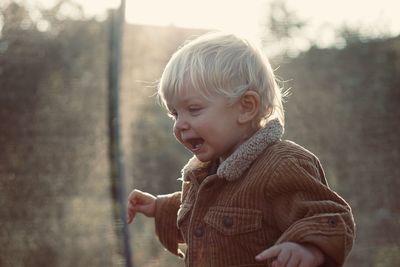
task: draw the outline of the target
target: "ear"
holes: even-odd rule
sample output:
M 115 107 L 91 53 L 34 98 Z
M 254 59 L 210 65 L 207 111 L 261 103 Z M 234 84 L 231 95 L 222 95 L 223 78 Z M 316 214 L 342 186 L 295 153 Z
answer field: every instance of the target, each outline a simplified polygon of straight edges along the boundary
M 244 124 L 253 121 L 253 120 L 257 115 L 259 111 L 260 103 L 260 97 L 258 93 L 250 90 L 248 91 L 242 95 L 238 102 L 239 106 L 239 112 L 238 121 L 240 124 Z

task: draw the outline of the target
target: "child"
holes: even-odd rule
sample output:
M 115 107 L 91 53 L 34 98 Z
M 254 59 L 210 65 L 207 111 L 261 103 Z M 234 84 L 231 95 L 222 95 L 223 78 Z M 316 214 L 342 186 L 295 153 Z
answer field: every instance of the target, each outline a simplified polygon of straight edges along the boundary
M 179 142 L 194 154 L 182 171 L 182 191 L 166 195 L 155 196 L 134 189 L 128 199 L 128 223 L 132 222 L 137 211 L 155 219 L 156 234 L 166 249 L 185 258 L 185 266 L 286 266 L 291 267 L 342 266 L 353 244 L 354 232 L 354 222 L 350 207 L 344 200 L 329 188 L 319 161 L 313 154 L 295 143 L 281 140 L 284 122 L 281 91 L 276 82 L 269 62 L 256 47 L 249 42 L 234 35 L 222 33 L 211 33 L 200 37 L 183 46 L 172 56 L 161 77 L 158 94 L 174 121 L 174 135 Z M 185 256 L 178 248 L 179 243 L 187 244 Z

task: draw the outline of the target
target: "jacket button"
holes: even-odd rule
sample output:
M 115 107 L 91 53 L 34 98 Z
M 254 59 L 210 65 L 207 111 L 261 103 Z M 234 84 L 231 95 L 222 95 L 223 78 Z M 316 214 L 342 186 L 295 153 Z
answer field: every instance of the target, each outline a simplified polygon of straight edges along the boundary
M 328 222 L 331 227 L 336 227 L 337 222 L 337 218 L 335 217 L 331 217 L 333 218 L 330 218 Z
M 228 228 L 232 227 L 233 225 L 233 218 L 229 216 L 224 216 L 223 218 L 223 222 L 222 220 L 224 226 Z
M 203 227 L 199 226 L 201 227 L 197 227 L 194 231 L 194 235 L 199 238 L 200 237 L 202 237 L 204 233 L 204 231 Z

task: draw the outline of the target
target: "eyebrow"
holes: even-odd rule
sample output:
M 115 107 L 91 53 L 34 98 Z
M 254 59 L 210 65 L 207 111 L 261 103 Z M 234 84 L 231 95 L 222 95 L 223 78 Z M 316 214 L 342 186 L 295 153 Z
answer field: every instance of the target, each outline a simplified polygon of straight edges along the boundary
M 204 101 L 204 99 L 199 97 L 191 96 L 192 97 L 187 97 L 182 100 L 181 102 L 184 103 L 188 103 L 188 102 L 197 100 Z
M 207 101 L 206 99 L 196 96 L 187 96 L 189 97 L 185 97 L 179 100 L 179 103 L 186 104 L 189 102 L 194 101 Z M 169 104 L 168 107 L 170 107 Z

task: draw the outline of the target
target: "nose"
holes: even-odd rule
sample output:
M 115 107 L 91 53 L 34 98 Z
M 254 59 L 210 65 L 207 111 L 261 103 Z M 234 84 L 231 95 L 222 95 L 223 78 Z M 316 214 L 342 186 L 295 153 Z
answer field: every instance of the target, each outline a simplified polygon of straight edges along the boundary
M 175 121 L 174 126 L 174 130 L 176 131 L 178 131 L 176 130 L 181 131 L 189 129 L 189 124 L 186 118 L 184 117 L 186 116 L 178 116 Z

